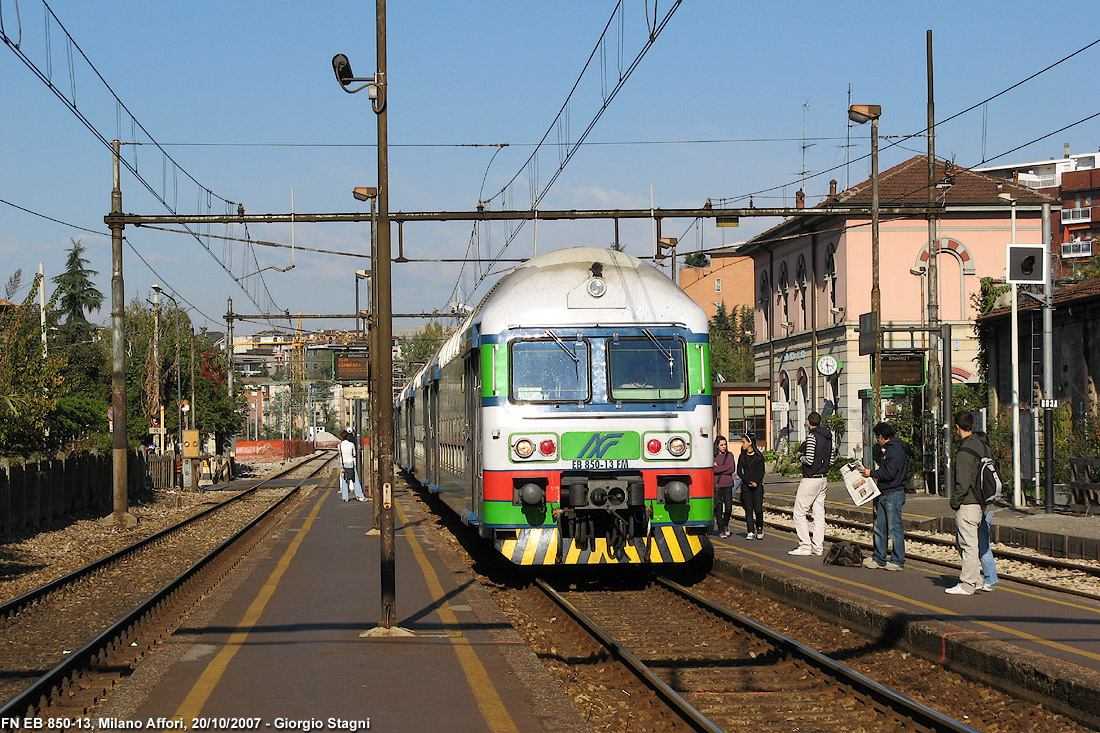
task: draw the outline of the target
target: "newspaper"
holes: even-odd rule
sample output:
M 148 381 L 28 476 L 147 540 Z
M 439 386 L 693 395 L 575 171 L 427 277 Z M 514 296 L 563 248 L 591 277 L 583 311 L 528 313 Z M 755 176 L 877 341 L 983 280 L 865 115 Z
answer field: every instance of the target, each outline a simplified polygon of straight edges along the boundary
M 842 478 L 854 504 L 860 506 L 880 495 L 876 482 L 870 477 L 864 478 L 860 473 L 864 468 L 859 460 L 841 467 Z

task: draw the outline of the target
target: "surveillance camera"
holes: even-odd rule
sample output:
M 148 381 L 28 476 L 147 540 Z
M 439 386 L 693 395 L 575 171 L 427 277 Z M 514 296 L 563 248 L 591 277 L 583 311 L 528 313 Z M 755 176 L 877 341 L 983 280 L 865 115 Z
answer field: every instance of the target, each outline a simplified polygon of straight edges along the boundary
M 354 79 L 354 75 L 351 69 L 349 60 L 345 54 L 338 54 L 333 57 L 332 62 L 334 72 L 338 81 L 342 86 L 346 86 Z

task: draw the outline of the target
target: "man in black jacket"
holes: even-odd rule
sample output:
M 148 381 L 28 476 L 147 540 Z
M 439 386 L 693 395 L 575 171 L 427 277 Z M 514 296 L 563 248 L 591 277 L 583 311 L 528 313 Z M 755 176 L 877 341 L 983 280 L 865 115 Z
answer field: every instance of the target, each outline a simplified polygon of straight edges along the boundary
M 808 415 L 806 423 L 809 432 L 803 448 L 797 453 L 801 463 L 803 477 L 796 491 L 793 520 L 799 545 L 787 553 L 791 555 L 822 555 L 825 530 L 825 501 L 827 485 L 827 475 L 832 463 L 832 435 L 828 429 L 821 425 L 821 414 L 815 411 Z M 812 536 L 810 531 L 807 515 L 812 512 L 814 524 Z
M 902 508 L 906 500 L 905 485 L 908 474 L 908 457 L 900 438 L 896 437 L 896 431 L 889 423 L 881 422 L 873 427 L 873 434 L 876 444 L 874 459 L 878 465 L 877 469 L 862 469 L 862 476 L 873 478 L 877 483 L 881 495 L 874 499 L 873 556 L 862 561 L 865 568 L 882 568 L 893 571 L 901 571 L 904 565 L 904 530 L 902 522 Z M 892 543 L 892 551 L 887 562 L 888 541 Z

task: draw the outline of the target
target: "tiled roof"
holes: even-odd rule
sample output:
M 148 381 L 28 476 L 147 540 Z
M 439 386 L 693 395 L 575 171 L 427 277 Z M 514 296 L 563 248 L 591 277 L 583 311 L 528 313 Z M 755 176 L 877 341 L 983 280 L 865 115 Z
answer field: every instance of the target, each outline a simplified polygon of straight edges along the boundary
M 1053 298 L 1055 309 L 1061 306 L 1066 306 L 1083 301 L 1100 298 L 1100 277 L 1068 284 L 1055 289 Z M 1031 298 L 1022 297 L 1018 299 L 1018 311 L 1027 311 L 1040 308 L 1040 304 Z M 978 320 L 987 320 L 1003 318 L 1009 316 L 1011 308 L 998 308 L 983 316 Z
M 0 307 L 15 307 L 16 304 L 1 298 L 0 299 Z
M 934 176 L 937 185 L 951 184 L 937 190 L 937 203 L 947 206 L 993 206 L 999 204 L 998 193 L 1011 193 L 1020 205 L 1036 205 L 1044 203 L 1057 203 L 1057 199 L 1024 186 L 956 166 L 949 162 L 937 159 Z M 927 155 L 918 155 L 879 174 L 879 207 L 927 206 Z M 758 235 L 740 247 L 742 254 L 767 244 L 790 229 L 804 232 L 813 228 L 809 221 L 800 216 L 785 221 Z M 868 179 L 813 207 L 822 208 L 832 205 L 871 206 L 871 180 Z
M 944 205 L 993 205 L 998 203 L 998 193 L 1009 193 L 1016 197 L 1018 205 L 1036 205 L 1044 203 L 1056 203 L 1056 199 L 1031 188 L 956 166 L 949 162 L 937 159 L 933 178 L 939 186 L 950 182 L 950 187 L 938 188 L 937 201 Z M 879 206 L 923 205 L 927 203 L 927 156 L 918 155 L 879 174 Z M 870 205 L 871 195 L 871 181 L 869 179 L 838 194 L 836 203 Z

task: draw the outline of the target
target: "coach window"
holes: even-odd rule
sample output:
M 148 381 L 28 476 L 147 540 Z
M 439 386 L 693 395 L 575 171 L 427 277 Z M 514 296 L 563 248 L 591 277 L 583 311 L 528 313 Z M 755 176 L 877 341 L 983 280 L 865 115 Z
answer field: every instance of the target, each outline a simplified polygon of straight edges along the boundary
M 511 345 L 511 396 L 513 400 L 523 402 L 579 402 L 588 400 L 590 396 L 589 363 L 589 346 L 587 341 L 559 338 L 518 340 Z
M 687 395 L 684 365 L 684 343 L 680 338 L 661 337 L 648 337 L 642 338 L 626 338 L 608 341 L 609 394 L 612 401 L 682 401 Z

